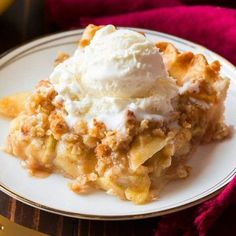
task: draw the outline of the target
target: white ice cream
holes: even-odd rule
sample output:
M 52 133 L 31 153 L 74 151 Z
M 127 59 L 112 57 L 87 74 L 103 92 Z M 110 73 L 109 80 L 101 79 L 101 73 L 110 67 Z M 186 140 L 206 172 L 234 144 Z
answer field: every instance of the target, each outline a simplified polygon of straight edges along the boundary
M 127 110 L 132 110 L 138 120 L 147 119 L 154 120 L 165 119 L 173 108 L 171 104 L 171 99 L 177 95 L 177 89 L 173 80 L 168 77 L 163 61 L 162 57 L 155 45 L 143 35 L 135 31 L 124 29 L 116 29 L 111 24 L 97 31 L 89 45 L 82 49 L 77 49 L 73 56 L 56 67 L 50 77 L 50 80 L 59 94 L 56 98 L 64 101 L 65 108 L 68 114 L 66 120 L 70 126 L 73 126 L 78 119 L 84 119 L 90 124 L 94 118 L 104 122 L 108 129 L 113 129 L 124 130 L 124 117 Z
M 155 45 L 151 42 L 143 35 L 137 32 L 126 29 L 116 30 L 112 24 L 103 28 L 96 33 L 88 48 L 86 46 L 81 54 L 81 64 L 79 70 L 81 74 L 80 82 L 86 92 L 92 96 L 95 92 L 97 96 L 103 96 L 122 97 L 129 98 L 146 97 L 158 91 L 157 83 L 160 78 L 166 78 L 167 75 L 162 58 Z

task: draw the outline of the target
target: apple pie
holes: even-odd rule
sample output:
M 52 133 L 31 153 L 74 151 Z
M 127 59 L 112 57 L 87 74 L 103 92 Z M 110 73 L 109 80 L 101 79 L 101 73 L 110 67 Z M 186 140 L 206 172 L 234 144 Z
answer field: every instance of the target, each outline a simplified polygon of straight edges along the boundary
M 170 180 L 187 178 L 192 168 L 186 165 L 186 161 L 200 144 L 225 139 L 229 134 L 229 129 L 224 122 L 224 102 L 229 84 L 229 80 L 220 76 L 220 65 L 217 60 L 209 64 L 203 55 L 190 52 L 179 52 L 172 43 L 163 42 L 153 43 L 142 33 L 127 29 L 117 29 L 113 25 L 101 26 L 89 25 L 85 30 L 77 48 L 72 56 L 61 53 L 57 59 L 55 68 L 48 79 L 40 81 L 32 94 L 25 99 L 24 108 L 11 122 L 10 128 L 5 151 L 21 159 L 29 173 L 37 176 L 40 172 L 49 174 L 55 172 L 71 179 L 69 187 L 76 193 L 90 193 L 101 189 L 124 200 L 129 200 L 137 204 L 142 204 L 158 198 L 161 190 Z

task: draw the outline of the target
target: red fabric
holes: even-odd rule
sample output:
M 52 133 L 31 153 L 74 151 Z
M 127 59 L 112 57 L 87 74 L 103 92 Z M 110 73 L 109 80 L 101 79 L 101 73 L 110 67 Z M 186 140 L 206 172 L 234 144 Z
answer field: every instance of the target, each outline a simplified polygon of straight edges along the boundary
M 105 16 L 119 14 L 123 14 L 129 12 L 134 12 L 142 10 L 171 6 L 181 5 L 181 0 L 166 0 L 168 1 L 160 0 L 162 1 L 156 0 L 47 0 L 47 9 L 49 13 L 51 18 L 61 26 L 66 28 L 72 26 L 79 27 L 81 26 L 80 22 L 80 18 L 83 17 Z
M 117 1 L 113 0 L 46 0 L 48 15 L 51 21 L 62 29 L 67 29 L 85 27 L 88 23 L 101 24 L 114 24 L 120 26 L 130 26 L 150 29 L 175 35 L 195 42 L 203 45 L 227 58 L 236 65 L 236 10 L 232 9 L 213 6 L 189 6 L 183 3 L 193 4 L 199 1 L 189 0 L 121 0 Z M 180 212 L 162 217 L 159 223 L 155 236 L 169 236 L 182 235 L 186 236 L 197 235 L 236 235 L 236 225 L 233 219 L 236 219 L 236 176 L 232 182 L 216 197 L 199 205 Z M 217 3 L 225 1 L 218 0 Z M 212 3 L 216 1 L 207 1 Z
M 173 236 L 182 235 L 186 236 L 197 235 L 201 236 L 210 235 L 227 235 L 231 236 L 236 235 L 236 226 L 235 222 L 236 216 L 236 176 L 216 197 L 215 197 L 195 207 L 190 208 L 186 210 L 165 216 L 160 220 L 155 236 Z
M 192 2 L 188 0 L 183 1 L 179 0 L 121 0 L 117 1 L 111 0 L 47 0 L 47 7 L 49 19 L 63 29 L 79 28 L 84 27 L 89 23 L 100 24 L 106 24 L 111 23 L 120 26 L 130 26 L 150 29 L 175 35 L 187 39 L 205 46 L 210 49 L 222 55 L 236 65 L 236 10 L 232 9 L 213 6 L 187 6 L 182 2 Z

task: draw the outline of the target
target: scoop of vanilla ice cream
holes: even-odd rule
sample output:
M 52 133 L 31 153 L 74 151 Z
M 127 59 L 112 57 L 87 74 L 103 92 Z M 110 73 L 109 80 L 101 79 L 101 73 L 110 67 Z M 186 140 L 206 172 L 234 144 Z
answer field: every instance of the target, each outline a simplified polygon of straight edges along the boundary
M 108 25 L 97 31 L 94 37 L 88 46 L 83 49 L 77 51 L 80 56 L 79 76 L 78 79 L 85 93 L 94 96 L 98 96 L 127 97 L 132 98 L 145 97 L 155 93 L 158 89 L 158 80 L 167 78 L 167 74 L 162 57 L 159 52 L 154 43 L 150 41 L 142 34 L 128 29 L 117 29 L 112 25 Z
M 65 119 L 69 126 L 73 127 L 78 120 L 84 120 L 91 125 L 94 119 L 101 121 L 106 125 L 107 129 L 125 131 L 125 115 L 128 110 L 133 112 L 137 120 L 163 120 L 168 118 L 168 114 L 174 109 L 172 105 L 172 99 L 177 96 L 178 92 L 175 82 L 168 75 L 165 68 L 162 57 L 154 43 L 150 41 L 140 33 L 126 29 L 115 29 L 113 25 L 108 25 L 97 31 L 89 45 L 84 48 L 78 48 L 73 55 L 55 68 L 49 78 L 58 94 L 53 101 L 55 102 L 59 101 L 64 103 L 64 107 L 67 113 Z

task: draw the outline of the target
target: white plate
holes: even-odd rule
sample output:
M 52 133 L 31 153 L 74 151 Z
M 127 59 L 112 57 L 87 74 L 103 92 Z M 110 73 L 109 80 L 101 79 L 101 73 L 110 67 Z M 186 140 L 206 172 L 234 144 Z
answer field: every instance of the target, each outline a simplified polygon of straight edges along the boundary
M 95 219 L 105 219 L 109 220 L 120 219 L 133 219 L 142 218 L 165 214 L 192 206 L 210 197 L 218 191 L 232 179 L 235 173 L 236 162 L 235 153 L 236 139 L 234 135 L 232 138 L 216 144 L 216 143 L 200 147 L 194 155 L 189 163 L 193 168 L 191 175 L 185 180 L 174 181 L 168 185 L 162 193 L 159 200 L 143 205 L 138 206 L 128 201 L 122 201 L 113 196 L 100 192 L 85 196 L 77 195 L 68 189 L 67 183 L 71 181 L 59 175 L 53 174 L 47 178 L 41 179 L 28 176 L 27 172 L 20 165 L 19 160 L 0 151 L 0 182 L 1 190 L 19 200 L 25 203 L 44 210 L 73 217 Z M 22 91 L 31 91 L 39 80 L 47 77 L 52 70 L 52 65 L 58 51 L 62 51 L 72 53 L 76 47 L 76 42 L 81 35 L 82 30 L 77 30 L 57 34 L 39 39 L 30 43 L 24 45 L 14 50 L 3 56 L 0 60 L 0 97 Z M 218 55 L 210 51 L 205 48 L 185 40 L 161 33 L 141 29 L 137 29 L 146 33 L 147 37 L 154 41 L 165 41 L 172 42 L 179 49 L 183 51 L 189 50 L 195 53 L 203 53 L 209 61 L 218 59 L 222 65 L 222 75 L 228 77 L 235 78 L 236 74 L 234 66 Z M 230 86 L 226 102 L 226 123 L 236 126 L 236 85 L 235 80 L 232 80 Z M 3 145 L 8 131 L 9 121 L 0 118 L 0 145 Z

